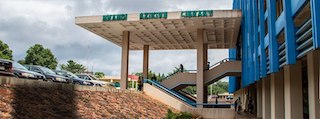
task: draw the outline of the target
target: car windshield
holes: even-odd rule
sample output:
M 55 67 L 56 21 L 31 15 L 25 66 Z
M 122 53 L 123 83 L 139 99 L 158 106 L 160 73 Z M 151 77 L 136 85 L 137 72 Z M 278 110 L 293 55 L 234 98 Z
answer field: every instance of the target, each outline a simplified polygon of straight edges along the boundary
M 78 76 L 72 73 L 67 71 L 66 73 L 73 78 L 80 78 Z
M 56 73 L 49 69 L 44 67 L 38 67 L 44 72 L 42 73 L 49 74 L 56 74 Z
M 91 79 L 95 80 L 99 80 L 99 79 L 91 75 L 88 75 L 92 78 Z
M 15 62 L 13 62 L 13 68 L 18 69 L 24 70 L 28 70 L 28 69 L 19 63 Z

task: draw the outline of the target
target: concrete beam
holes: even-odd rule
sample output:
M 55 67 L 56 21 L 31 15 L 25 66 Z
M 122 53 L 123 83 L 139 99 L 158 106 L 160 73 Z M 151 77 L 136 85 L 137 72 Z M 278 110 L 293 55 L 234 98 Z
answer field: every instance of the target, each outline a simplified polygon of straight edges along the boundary
M 196 77 L 197 81 L 196 80 L 197 92 L 197 103 L 200 104 L 205 103 L 207 98 L 205 98 L 207 89 L 205 89 L 206 86 L 204 85 L 205 71 L 205 67 L 207 63 L 207 49 L 208 49 L 207 45 L 204 44 L 204 30 L 202 29 L 198 29 L 197 32 L 197 42 L 196 40 L 197 48 L 197 73 Z M 204 106 L 200 105 L 198 107 L 202 108 Z
M 262 107 L 263 109 L 262 104 L 262 82 L 260 79 L 259 82 L 258 80 L 256 84 L 257 90 L 257 118 L 262 118 Z
M 130 33 L 129 31 L 125 31 L 123 32 L 122 47 L 122 51 L 121 68 L 121 74 L 120 89 L 123 90 L 127 89 L 128 81 L 128 71 L 129 55 L 129 45 Z
M 302 78 L 301 65 L 301 61 L 298 61 L 297 64 L 293 65 L 285 65 L 284 68 L 284 95 L 285 103 L 284 101 L 285 107 L 285 119 L 302 119 L 303 117 L 303 102 L 302 83 Z
M 283 119 L 284 117 L 284 89 L 283 70 L 280 71 L 272 74 L 271 75 L 270 83 L 271 99 L 271 119 Z
M 319 93 L 319 56 L 319 50 L 315 50 L 317 51 L 313 51 L 308 54 L 307 55 L 307 64 L 308 70 L 307 68 L 308 74 L 308 87 L 309 111 L 309 118 L 312 119 L 319 119 L 320 117 L 319 108 L 320 110 L 319 99 L 318 101 Z
M 148 74 L 149 60 L 149 45 L 144 45 L 143 48 L 143 78 L 146 79 L 148 78 Z
M 268 77 L 262 79 L 262 118 L 265 119 L 270 119 L 271 117 L 271 102 L 270 98 L 271 100 L 270 95 L 270 76 L 266 76 Z

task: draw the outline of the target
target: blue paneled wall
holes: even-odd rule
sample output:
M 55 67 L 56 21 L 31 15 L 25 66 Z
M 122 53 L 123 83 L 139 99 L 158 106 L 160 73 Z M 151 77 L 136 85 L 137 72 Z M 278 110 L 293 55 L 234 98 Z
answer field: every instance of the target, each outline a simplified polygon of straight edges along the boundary
M 233 10 L 242 10 L 242 14 L 241 37 L 237 40 L 241 40 L 241 50 L 242 68 L 241 87 L 245 87 L 263 78 L 272 73 L 278 72 L 284 65 L 291 64 L 295 64 L 299 58 L 303 57 L 307 52 L 320 48 L 320 9 L 320 0 L 282 0 L 282 12 L 277 14 L 277 0 L 233 0 Z M 311 18 L 312 28 L 312 34 L 311 38 L 303 39 L 304 34 L 298 32 L 305 29 L 308 30 L 307 27 L 303 28 L 304 26 L 309 26 L 306 21 L 305 25 L 299 26 L 295 25 L 294 20 L 302 10 L 310 2 Z M 236 91 L 236 77 L 229 77 L 229 91 L 232 92 Z M 229 49 L 229 57 L 236 57 L 236 53 L 235 49 Z M 282 35 L 284 40 L 280 42 L 280 37 Z M 310 47 L 305 44 L 309 44 L 312 43 Z

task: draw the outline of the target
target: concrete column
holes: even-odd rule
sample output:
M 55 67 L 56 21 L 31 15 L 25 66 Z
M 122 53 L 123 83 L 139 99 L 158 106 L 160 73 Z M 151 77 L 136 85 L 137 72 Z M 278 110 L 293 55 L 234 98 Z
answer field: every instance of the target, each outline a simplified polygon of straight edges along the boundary
M 262 79 L 262 118 L 265 119 L 270 119 L 271 117 L 271 102 L 270 98 L 271 100 L 270 95 L 270 78 L 268 75 L 267 77 Z
M 143 78 L 146 79 L 148 78 L 148 73 L 149 59 L 149 45 L 144 45 L 143 48 Z
M 205 98 L 207 90 L 205 85 L 204 84 L 204 73 L 206 68 L 205 68 L 207 61 L 205 61 L 207 56 L 205 56 L 207 51 L 207 47 L 204 47 L 207 45 L 204 45 L 204 30 L 202 29 L 198 29 L 197 32 L 197 39 L 196 43 L 197 51 L 197 73 L 196 77 L 197 81 L 196 80 L 197 92 L 197 103 L 200 104 L 204 103 L 206 98 Z M 202 108 L 204 106 L 200 105 L 198 107 Z
M 271 74 L 270 84 L 271 98 L 271 119 L 283 119 L 284 117 L 284 89 L 283 74 L 283 70 L 279 70 L 281 71 Z
M 285 107 L 285 119 L 302 119 L 303 117 L 303 106 L 302 81 L 301 62 L 299 61 L 294 65 L 285 65 L 284 68 L 284 95 L 285 103 L 284 101 Z
M 121 68 L 121 74 L 120 89 L 123 90 L 127 89 L 128 81 L 128 71 L 129 55 L 129 39 L 130 33 L 129 31 L 125 31 L 123 32 L 122 47 L 122 51 Z
M 262 118 L 262 107 L 263 109 L 262 104 L 262 81 L 260 80 L 261 81 L 257 81 L 256 85 L 257 83 L 257 118 Z
M 307 55 L 308 79 L 308 87 L 309 111 L 309 118 L 312 119 L 320 119 L 319 100 L 318 101 L 319 93 L 319 56 L 320 52 L 316 50 L 308 54 Z

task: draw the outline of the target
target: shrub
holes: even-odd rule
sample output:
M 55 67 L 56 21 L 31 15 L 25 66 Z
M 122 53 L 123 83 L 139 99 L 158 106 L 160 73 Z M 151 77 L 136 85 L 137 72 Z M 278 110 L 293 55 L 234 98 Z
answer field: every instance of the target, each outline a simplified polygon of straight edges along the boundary
M 192 118 L 192 114 L 185 112 L 175 113 L 171 110 L 169 109 L 166 116 L 166 119 L 191 119 Z

